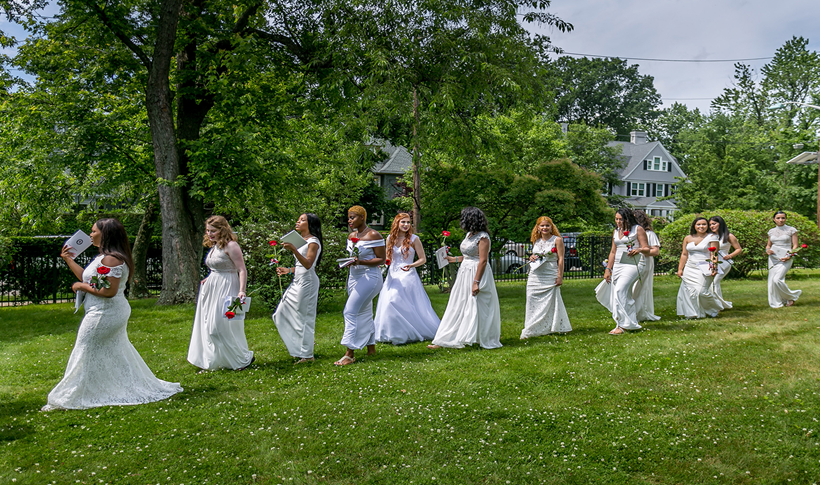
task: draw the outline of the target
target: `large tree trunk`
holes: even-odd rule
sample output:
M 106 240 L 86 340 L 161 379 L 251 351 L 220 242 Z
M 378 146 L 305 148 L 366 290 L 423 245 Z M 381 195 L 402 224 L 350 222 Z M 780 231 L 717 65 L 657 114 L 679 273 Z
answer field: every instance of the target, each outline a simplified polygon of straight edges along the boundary
M 198 246 L 195 242 L 198 231 L 187 207 L 188 198 L 184 188 L 177 183 L 181 174 L 175 132 L 170 85 L 170 64 L 174 54 L 174 47 L 182 0 L 167 0 L 162 2 L 156 41 L 146 89 L 146 103 L 153 144 L 156 175 L 159 180 L 158 190 L 162 225 L 163 253 L 163 284 L 158 304 L 169 304 L 195 301 L 199 281 Z
M 146 263 L 148 250 L 151 244 L 151 240 L 153 235 L 153 225 L 158 214 L 158 209 L 156 201 L 152 200 L 148 205 L 144 214 L 136 237 L 134 241 L 132 253 L 134 265 L 134 273 L 132 277 L 132 282 L 129 294 L 130 298 L 135 299 L 146 298 L 150 296 L 147 284 L 147 278 Z

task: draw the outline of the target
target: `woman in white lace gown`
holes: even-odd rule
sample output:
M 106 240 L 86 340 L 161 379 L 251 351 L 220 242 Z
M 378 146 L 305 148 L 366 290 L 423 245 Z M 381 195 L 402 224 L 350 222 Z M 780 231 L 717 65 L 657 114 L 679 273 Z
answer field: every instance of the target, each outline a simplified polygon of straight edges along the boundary
M 206 231 L 203 242 L 204 246 L 210 248 L 205 260 L 206 264 L 211 270 L 208 276 L 202 280 L 197 302 L 192 334 L 188 354 L 188 361 L 203 370 L 229 369 L 243 370 L 255 360 L 253 352 L 249 350 L 244 329 L 244 318 L 227 318 L 223 308 L 225 296 L 245 298 L 247 279 L 247 273 L 241 249 L 236 241 L 236 237 L 226 219 L 221 216 L 212 216 L 206 222 Z
M 776 227 L 768 231 L 768 241 L 766 247 L 766 252 L 769 256 L 768 267 L 768 298 L 770 307 L 775 308 L 794 305 L 801 294 L 802 290 L 790 290 L 785 281 L 786 274 L 793 264 L 793 257 L 790 252 L 798 249 L 799 245 L 797 230 L 793 227 L 786 225 L 786 214 L 779 210 L 773 217 Z
M 294 228 L 308 242 L 298 249 L 290 243 L 284 243 L 283 248 L 291 252 L 297 260 L 294 267 L 277 267 L 277 273 L 281 276 L 287 274 L 294 274 L 293 280 L 283 294 L 280 302 L 272 318 L 283 341 L 290 355 L 297 359 L 296 364 L 314 361 L 315 326 L 320 282 L 315 269 L 320 262 L 323 242 L 320 219 L 314 213 L 301 214 Z
M 355 362 L 354 351 L 367 347 L 367 355 L 373 355 L 375 351 L 375 327 L 373 317 L 373 300 L 379 293 L 383 285 L 382 273 L 379 267 L 385 260 L 385 248 L 384 240 L 378 232 L 366 225 L 367 213 L 361 206 L 353 206 L 348 211 L 348 225 L 353 230 L 347 241 L 347 251 L 355 260 L 350 266 L 347 286 L 348 297 L 344 310 L 345 327 L 341 342 L 346 348 L 345 355 L 333 364 L 341 366 Z
M 550 217 L 542 216 L 537 221 L 530 236 L 533 245 L 526 291 L 526 309 L 525 324 L 521 334 L 521 339 L 554 333 L 565 333 L 572 330 L 560 290 L 563 280 L 565 246 L 560 233 Z
M 451 289 L 448 303 L 437 332 L 429 348 L 437 349 L 442 347 L 459 348 L 477 343 L 483 348 L 488 349 L 500 348 L 500 307 L 492 271 L 488 263 L 491 244 L 485 215 L 479 208 L 467 207 L 461 211 L 461 226 L 467 233 L 460 246 L 463 256 L 458 257 L 448 256 L 450 263 L 461 262 L 456 279 Z
M 716 260 L 716 251 L 719 245 L 717 236 L 709 231 L 708 219 L 701 217 L 695 217 L 690 228 L 690 234 L 684 238 L 677 276 L 681 277 L 681 283 L 677 297 L 677 315 L 687 318 L 693 318 L 716 317 L 723 308 L 722 301 L 711 290 L 713 279 L 717 273 Z
M 649 252 L 640 254 L 641 261 L 639 263 L 640 278 L 634 283 L 633 290 L 633 297 L 635 301 L 636 311 L 636 316 L 638 321 L 657 321 L 661 318 L 654 313 L 654 297 L 653 293 L 654 271 L 654 257 L 659 256 L 660 246 L 659 238 L 653 230 L 651 221 L 644 211 L 640 210 L 635 210 L 634 214 L 639 225 L 644 228 L 647 236 L 647 243 L 649 247 Z
M 604 280 L 595 289 L 596 297 L 601 304 L 611 312 L 617 327 L 609 332 L 612 336 L 623 334 L 625 330 L 638 330 L 642 328 L 639 324 L 637 318 L 637 312 L 632 290 L 634 284 L 639 278 L 641 260 L 640 255 L 649 252 L 647 237 L 645 231 L 637 222 L 631 210 L 627 208 L 620 208 L 615 215 L 615 222 L 616 228 L 613 234 L 613 242 L 607 261 L 607 265 L 604 275 Z
M 721 282 L 732 269 L 733 259 L 742 254 L 743 250 L 734 234 L 730 233 L 723 218 L 719 216 L 712 216 L 709 221 L 710 231 L 717 235 L 719 243 L 718 260 L 719 261 L 718 272 L 715 276 L 712 285 L 712 291 L 716 296 L 720 298 L 725 310 L 732 308 L 732 303 L 725 300 L 722 293 Z
M 127 324 L 132 309 L 123 293 L 133 265 L 127 234 L 122 224 L 115 219 L 100 219 L 93 226 L 90 236 L 93 245 L 100 248 L 100 253 L 84 270 L 72 258 L 71 247 L 64 247 L 61 255 L 80 282 L 74 283 L 71 290 L 84 292 L 85 315 L 80 325 L 75 345 L 71 353 L 64 377 L 48 395 L 48 403 L 42 410 L 65 409 L 82 409 L 112 405 L 133 405 L 163 400 L 183 390 L 178 383 L 171 383 L 157 379 L 128 339 Z M 91 279 L 105 275 L 109 288 Z
M 410 214 L 400 213 L 394 218 L 386 245 L 386 252 L 388 259 L 388 273 L 378 300 L 375 319 L 376 342 L 387 342 L 397 345 L 433 339 L 441 321 L 433 309 L 416 268 L 427 263 L 421 240 L 414 234 Z M 415 255 L 419 258 L 414 261 Z

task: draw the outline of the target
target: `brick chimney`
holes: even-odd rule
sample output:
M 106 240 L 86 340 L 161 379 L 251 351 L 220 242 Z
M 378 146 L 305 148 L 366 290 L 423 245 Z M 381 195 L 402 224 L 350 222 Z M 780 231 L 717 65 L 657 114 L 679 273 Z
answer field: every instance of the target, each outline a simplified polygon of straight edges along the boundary
M 638 145 L 647 143 L 647 133 L 642 131 L 630 131 L 630 143 Z

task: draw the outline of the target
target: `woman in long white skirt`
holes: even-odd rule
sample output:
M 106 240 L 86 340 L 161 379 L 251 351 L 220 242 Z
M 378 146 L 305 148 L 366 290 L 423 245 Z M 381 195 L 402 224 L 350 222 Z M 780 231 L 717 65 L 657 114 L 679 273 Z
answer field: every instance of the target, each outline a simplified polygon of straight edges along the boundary
M 297 260 L 294 267 L 277 267 L 277 273 L 281 276 L 287 274 L 294 274 L 293 280 L 284 293 L 273 317 L 277 329 L 291 356 L 297 359 L 296 364 L 314 361 L 314 349 L 315 325 L 320 282 L 315 269 L 320 262 L 323 242 L 320 219 L 315 214 L 305 213 L 300 216 L 295 225 L 295 229 L 307 243 L 298 248 L 289 243 L 284 243 L 283 248 L 291 252 Z
M 720 298 L 725 309 L 731 309 L 733 304 L 723 298 L 721 286 L 721 282 L 731 270 L 733 266 L 733 259 L 742 254 L 743 250 L 734 234 L 730 233 L 723 218 L 719 216 L 712 216 L 709 221 L 710 231 L 717 235 L 719 242 L 718 259 L 719 263 L 718 268 L 718 272 L 715 276 L 712 285 L 712 292 Z
M 768 230 L 768 241 L 766 247 L 766 252 L 769 256 L 768 285 L 768 298 L 770 307 L 775 308 L 794 305 L 801 294 L 802 290 L 790 290 L 785 281 L 786 274 L 793 264 L 793 251 L 799 250 L 798 230 L 785 224 L 787 218 L 785 212 L 777 211 L 773 217 L 776 227 Z
M 456 257 L 448 256 L 450 263 L 462 262 L 451 290 L 449 300 L 438 330 L 429 348 L 437 349 L 442 347 L 459 348 L 477 343 L 483 348 L 488 349 L 500 348 L 500 308 L 492 271 L 488 263 L 491 244 L 485 215 L 479 208 L 467 207 L 461 211 L 461 226 L 467 233 L 460 246 L 463 256 Z
M 84 269 L 75 262 L 70 247 L 64 246 L 61 256 L 79 281 L 72 285 L 72 291 L 84 293 L 85 314 L 78 331 L 75 345 L 70 355 L 64 377 L 48 395 L 48 402 L 41 410 L 46 411 L 58 409 L 86 409 L 100 406 L 119 405 L 133 405 L 163 400 L 183 390 L 179 384 L 157 379 L 127 337 L 127 323 L 132 310 L 123 293 L 133 265 L 128 238 L 124 227 L 117 219 L 99 219 L 92 227 L 90 238 L 93 245 L 100 248 L 100 254 Z
M 562 237 L 550 217 L 542 216 L 537 221 L 531 235 L 533 245 L 526 291 L 526 310 L 525 325 L 521 334 L 521 339 L 554 333 L 565 333 L 572 330 L 560 290 L 563 281 L 564 259 L 565 249 Z
M 696 217 L 690 227 L 690 234 L 684 238 L 677 276 L 681 277 L 681 283 L 677 297 L 677 315 L 687 318 L 702 318 L 706 316 L 715 317 L 724 308 L 721 299 L 711 291 L 713 279 L 717 272 L 716 254 L 719 244 L 717 236 L 709 231 L 708 219 L 701 217 Z
M 645 253 L 641 253 L 639 265 L 639 279 L 634 283 L 633 290 L 633 297 L 635 301 L 636 311 L 636 316 L 638 321 L 658 321 L 661 317 L 654 314 L 654 297 L 653 293 L 654 271 L 654 257 L 659 256 L 660 246 L 659 238 L 653 230 L 651 221 L 644 211 L 640 210 L 635 210 L 634 214 L 639 225 L 644 228 L 646 233 L 649 252 Z
M 375 318 L 376 342 L 386 342 L 397 345 L 433 339 L 441 321 L 433 309 L 416 268 L 427 263 L 423 246 L 419 238 L 414 234 L 410 214 L 400 213 L 394 218 L 386 244 L 386 254 L 388 258 L 388 273 L 377 304 Z M 414 260 L 416 254 L 419 258 Z
M 640 255 L 649 251 L 646 233 L 642 227 L 638 224 L 631 210 L 627 208 L 621 208 L 616 212 L 612 246 L 607 261 L 607 265 L 604 275 L 604 280 L 596 288 L 596 297 L 601 304 L 611 312 L 617 327 L 609 332 L 612 336 L 623 334 L 625 330 L 638 330 L 642 328 L 637 319 L 637 312 L 632 291 L 634 283 L 639 277 L 641 260 Z
M 241 249 L 236 241 L 236 237 L 226 219 L 221 216 L 212 216 L 206 222 L 206 230 L 203 244 L 210 249 L 206 257 L 205 263 L 211 270 L 208 276 L 202 280 L 197 302 L 192 334 L 188 354 L 188 361 L 203 370 L 229 369 L 243 370 L 255 360 L 253 352 L 249 350 L 244 329 L 244 319 L 228 318 L 223 309 L 225 297 L 242 298 L 246 296 L 247 273 Z
M 378 232 L 366 225 L 367 213 L 361 206 L 353 206 L 348 211 L 348 224 L 353 231 L 347 240 L 347 250 L 354 260 L 350 267 L 347 287 L 348 297 L 344 310 L 345 329 L 340 343 L 347 348 L 344 356 L 333 364 L 341 366 L 355 362 L 354 351 L 367 347 L 367 355 L 375 354 L 375 327 L 373 317 L 373 300 L 379 293 L 383 285 L 382 273 L 379 267 L 385 260 L 384 240 Z

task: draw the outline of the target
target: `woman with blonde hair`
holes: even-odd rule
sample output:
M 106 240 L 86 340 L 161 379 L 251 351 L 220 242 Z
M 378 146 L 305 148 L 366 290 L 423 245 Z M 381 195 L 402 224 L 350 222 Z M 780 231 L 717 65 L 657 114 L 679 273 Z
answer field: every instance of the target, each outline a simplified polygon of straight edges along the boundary
M 377 342 L 388 342 L 396 345 L 433 339 L 441 321 L 433 309 L 429 298 L 417 273 L 416 268 L 426 264 L 426 256 L 420 239 L 414 234 L 410 214 L 400 212 L 393 220 L 386 244 L 388 271 L 376 308 L 375 325 Z M 419 258 L 414 260 L 416 254 Z
M 375 327 L 373 319 L 373 300 L 379 293 L 383 285 L 382 273 L 379 267 L 385 260 L 385 244 L 383 238 L 379 232 L 367 226 L 367 212 L 362 206 L 353 206 L 348 211 L 348 225 L 352 230 L 347 241 L 347 251 L 354 260 L 349 266 L 349 275 L 347 285 L 348 297 L 344 310 L 345 327 L 341 342 L 346 348 L 345 355 L 333 364 L 340 366 L 355 363 L 354 351 L 367 347 L 367 355 L 375 354 Z
M 208 218 L 202 245 L 210 249 L 204 261 L 211 271 L 207 277 L 201 281 L 187 361 L 203 370 L 225 369 L 244 370 L 255 360 L 253 352 L 249 350 L 244 331 L 244 320 L 236 317 L 228 318 L 223 309 L 225 297 L 244 298 L 246 293 L 247 273 L 241 249 L 236 241 L 236 237 L 225 217 L 216 215 Z
M 526 312 L 525 325 L 521 335 L 521 339 L 554 333 L 565 333 L 572 330 L 560 290 L 563 280 L 565 247 L 561 236 L 557 228 L 549 217 L 543 216 L 537 220 L 532 232 L 531 239 L 533 245 L 526 291 Z

